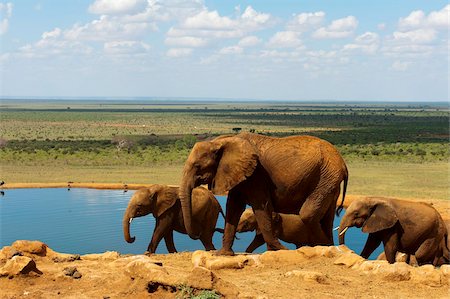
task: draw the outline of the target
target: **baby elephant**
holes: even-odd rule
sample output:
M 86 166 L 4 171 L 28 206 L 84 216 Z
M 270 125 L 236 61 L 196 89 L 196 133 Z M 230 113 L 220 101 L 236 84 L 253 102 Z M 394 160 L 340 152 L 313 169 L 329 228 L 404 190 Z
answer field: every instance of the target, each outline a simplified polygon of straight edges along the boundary
M 147 252 L 154 253 L 161 239 L 164 238 L 166 244 L 167 250 L 171 253 L 177 252 L 173 240 L 173 230 L 186 235 L 186 230 L 184 225 L 180 201 L 178 195 L 178 187 L 172 187 L 164 185 L 154 185 L 149 188 L 143 188 L 136 191 L 130 200 L 123 218 L 123 230 L 125 240 L 129 243 L 134 243 L 135 237 L 130 237 L 130 225 L 133 218 L 147 215 L 152 213 L 156 220 L 156 223 L 151 241 L 148 246 Z M 212 239 L 219 213 L 223 214 L 220 204 L 210 191 L 201 187 L 192 190 L 192 211 L 194 223 L 200 233 L 200 239 L 206 250 L 215 250 Z
M 362 231 L 369 234 L 367 241 L 361 253 L 361 257 L 368 258 L 375 249 L 383 242 L 385 255 L 389 263 L 394 263 L 397 251 L 410 255 L 414 255 L 419 265 L 426 264 L 440 265 L 443 260 L 448 260 L 448 249 L 446 245 L 447 230 L 440 214 L 431 205 L 424 203 L 406 201 L 376 197 L 356 200 L 349 205 L 341 221 L 339 228 L 339 244 L 343 244 L 346 230 L 350 227 L 355 226 L 362 229 Z
M 277 238 L 288 243 L 293 243 L 298 248 L 308 242 L 307 234 L 307 230 L 299 215 L 293 214 L 282 214 L 273 212 L 272 215 L 273 230 Z M 261 232 L 258 227 L 256 219 L 254 214 L 252 208 L 248 208 L 243 213 L 237 227 L 237 232 L 243 232 L 256 231 L 256 234 L 253 240 L 247 248 L 245 252 L 250 253 L 265 243 Z

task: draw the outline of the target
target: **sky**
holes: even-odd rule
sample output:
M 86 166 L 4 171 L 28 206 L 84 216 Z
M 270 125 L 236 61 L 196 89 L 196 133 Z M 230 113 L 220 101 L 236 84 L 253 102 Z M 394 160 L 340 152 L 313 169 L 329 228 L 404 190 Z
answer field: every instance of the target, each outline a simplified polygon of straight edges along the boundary
M 317 100 L 384 101 L 448 101 L 449 87 L 449 23 L 450 5 L 448 1 L 384 0 L 371 1 L 351 0 L 315 0 L 241 1 L 165 0 L 30 0 L 0 1 L 0 59 L 1 97 L 111 97 L 118 98 L 141 97 L 166 97 L 312 101 Z

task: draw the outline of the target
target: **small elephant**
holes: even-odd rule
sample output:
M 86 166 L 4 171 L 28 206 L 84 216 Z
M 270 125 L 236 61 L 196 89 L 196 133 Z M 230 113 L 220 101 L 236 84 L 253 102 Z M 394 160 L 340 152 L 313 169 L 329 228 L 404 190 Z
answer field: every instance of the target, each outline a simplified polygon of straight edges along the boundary
M 341 221 L 339 228 L 339 244 L 344 244 L 345 233 L 348 228 L 355 226 L 362 229 L 362 231 L 369 234 L 367 241 L 361 253 L 361 257 L 368 258 L 377 247 L 383 242 L 385 255 L 389 263 L 394 263 L 397 251 L 410 255 L 414 255 L 419 265 L 428 264 L 439 265 L 443 257 L 448 259 L 448 251 L 446 244 L 447 229 L 441 215 L 430 205 L 425 203 L 405 201 L 393 199 L 372 197 L 373 198 L 358 199 L 351 203 Z
M 130 225 L 133 218 L 147 215 L 152 213 L 156 220 L 156 223 L 151 241 L 148 246 L 147 252 L 154 253 L 161 239 L 164 238 L 166 244 L 167 250 L 171 253 L 177 252 L 173 240 L 173 230 L 186 235 L 186 230 L 184 225 L 180 201 L 178 195 L 178 187 L 174 187 L 163 185 L 154 185 L 149 188 L 143 188 L 136 191 L 131 198 L 123 218 L 123 230 L 125 240 L 129 243 L 134 243 L 135 237 L 130 237 Z M 193 218 L 196 229 L 200 231 L 200 239 L 206 250 L 215 250 L 212 240 L 219 212 L 225 217 L 219 203 L 212 193 L 203 187 L 199 187 L 192 190 L 193 206 Z
M 309 240 L 307 235 L 308 231 L 303 222 L 298 214 L 287 214 L 272 212 L 272 227 L 276 237 L 285 242 L 295 244 L 297 249 L 298 248 L 306 244 Z M 242 214 L 237 228 L 237 232 L 243 232 L 256 231 L 256 234 L 253 240 L 247 248 L 245 252 L 250 253 L 265 243 L 263 236 L 258 226 L 256 218 L 252 208 L 248 208 Z

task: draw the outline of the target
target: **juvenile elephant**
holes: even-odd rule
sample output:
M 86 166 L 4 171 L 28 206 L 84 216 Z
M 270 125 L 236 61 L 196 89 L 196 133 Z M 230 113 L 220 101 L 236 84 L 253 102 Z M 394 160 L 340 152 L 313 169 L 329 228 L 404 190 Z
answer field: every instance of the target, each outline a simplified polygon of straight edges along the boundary
M 377 247 L 383 242 L 385 255 L 389 263 L 394 263 L 397 251 L 410 255 L 414 255 L 419 265 L 428 264 L 438 265 L 444 256 L 448 261 L 448 250 L 445 245 L 446 241 L 447 231 L 442 218 L 438 212 L 430 205 L 425 203 L 405 201 L 400 200 L 374 197 L 356 200 L 349 205 L 341 221 L 339 228 L 339 244 L 344 244 L 345 233 L 348 228 L 355 226 L 362 229 L 362 231 L 369 234 L 367 241 L 361 253 L 361 257 L 368 258 Z
M 222 247 L 216 254 L 223 255 L 233 255 L 232 246 L 240 217 L 247 203 L 253 208 L 258 225 L 269 250 L 285 249 L 273 234 L 271 217 L 272 211 L 289 214 L 299 214 L 308 232 L 308 236 L 314 236 L 314 240 L 308 241 L 308 245 L 333 245 L 332 228 L 337 199 L 340 193 L 340 183 L 344 181 L 343 203 L 348 179 L 348 172 L 344 161 L 334 146 L 324 140 L 310 136 L 295 136 L 278 138 L 249 133 L 243 133 L 236 135 L 220 136 L 210 141 L 196 142 L 185 164 L 180 189 L 180 196 L 185 224 L 189 236 L 194 239 L 198 238 L 199 233 L 197 228 L 193 226 L 193 218 L 191 199 L 191 192 L 193 188 L 202 184 L 207 184 L 214 194 L 228 194 L 226 209 L 226 221 Z
M 285 214 L 273 212 L 272 215 L 272 226 L 275 236 L 281 240 L 286 242 L 295 244 L 297 249 L 308 242 L 307 230 L 299 215 L 295 214 Z M 250 253 L 265 243 L 264 239 L 258 226 L 255 215 L 252 209 L 248 208 L 242 214 L 237 228 L 237 232 L 245 232 L 256 231 L 255 237 L 246 250 L 247 253 Z
M 170 253 L 176 252 L 173 240 L 173 230 L 186 235 L 186 230 L 184 225 L 180 202 L 178 195 L 178 187 L 172 187 L 164 185 L 154 185 L 149 188 L 143 188 L 136 191 L 131 198 L 123 217 L 123 230 L 125 240 L 129 243 L 134 243 L 135 237 L 130 237 L 130 225 L 133 218 L 144 216 L 152 213 L 156 220 L 156 223 L 151 241 L 148 246 L 147 252 L 154 253 L 161 239 L 164 238 L 167 249 Z M 212 239 L 219 213 L 224 216 L 219 203 L 212 193 L 203 187 L 199 187 L 192 190 L 193 216 L 194 220 L 193 225 L 200 233 L 199 238 L 203 244 L 206 250 L 215 250 Z

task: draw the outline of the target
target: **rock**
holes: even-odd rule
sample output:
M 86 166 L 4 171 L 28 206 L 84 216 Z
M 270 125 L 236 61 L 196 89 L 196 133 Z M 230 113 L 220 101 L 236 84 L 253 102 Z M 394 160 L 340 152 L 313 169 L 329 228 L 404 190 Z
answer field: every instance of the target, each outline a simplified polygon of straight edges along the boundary
M 125 267 L 125 273 L 132 278 L 139 278 L 144 279 L 148 281 L 155 281 L 162 282 L 170 284 L 174 281 L 168 279 L 169 277 L 167 270 L 163 267 L 155 264 L 149 260 L 138 259 L 128 263 Z
M 25 253 L 27 253 L 40 256 L 46 256 L 47 250 L 47 245 L 44 243 L 40 241 L 16 240 L 11 246 L 18 251 Z
M 212 271 L 203 267 L 194 267 L 194 268 L 184 283 L 184 284 L 196 289 L 200 289 L 215 290 L 226 298 L 237 298 L 239 294 L 237 286 L 224 280 L 219 277 Z
M 395 261 L 398 262 L 406 262 L 407 260 L 408 255 L 404 253 L 398 252 L 397 251 Z M 384 252 L 382 252 L 377 258 L 377 260 L 386 260 L 386 257 Z
M 76 260 L 80 260 L 80 255 L 78 254 L 73 255 L 67 254 L 68 255 L 62 254 L 55 256 L 52 259 L 53 262 L 58 263 L 67 262 L 71 262 Z
M 82 274 L 78 271 L 76 267 L 65 267 L 63 271 L 64 275 L 72 277 L 75 279 L 78 279 L 82 277 Z
M 339 257 L 335 260 L 334 264 L 337 265 L 343 265 L 349 268 L 360 264 L 365 261 L 365 259 L 358 255 L 352 252 L 345 252 Z
M 442 265 L 440 268 L 441 273 L 446 277 L 450 279 L 450 265 Z
M 107 251 L 107 252 L 99 254 L 87 254 L 80 257 L 84 260 L 97 260 L 101 259 L 102 260 L 115 260 L 119 258 L 120 256 L 121 255 L 117 252 L 113 251 Z
M 311 271 L 297 270 L 293 270 L 286 273 L 285 274 L 286 277 L 299 277 L 303 280 L 306 281 L 317 282 L 323 284 L 329 283 L 328 282 L 328 277 L 325 275 L 319 272 Z
M 357 269 L 362 271 L 365 272 L 376 272 L 380 267 L 389 266 L 389 263 L 385 260 L 365 260 L 367 261 L 363 261 L 361 264 L 357 264 L 351 267 L 354 269 Z
M 411 279 L 411 272 L 413 268 L 404 262 L 397 262 L 393 264 L 388 264 L 377 269 L 375 272 L 376 273 L 383 275 L 383 279 L 389 281 L 406 281 Z
M 37 269 L 36 263 L 31 258 L 23 256 L 15 256 L 8 260 L 7 263 L 1 268 L 0 269 L 0 276 L 13 276 L 21 274 L 28 274 L 32 272 L 39 274 L 43 274 L 42 273 L 39 269 Z
M 241 269 L 247 265 L 254 265 L 259 263 L 259 257 L 256 255 L 247 255 L 225 256 L 215 256 L 209 252 L 198 250 L 193 253 L 191 260 L 195 268 L 196 267 L 204 267 L 211 270 L 226 269 Z
M 441 272 L 432 265 L 423 265 L 425 266 L 415 267 L 411 268 L 413 269 L 411 279 L 427 285 L 430 286 L 434 287 L 438 287 L 448 282 L 447 280 Z
M 349 252 L 350 250 L 345 246 L 341 247 L 337 246 L 316 246 L 312 247 L 308 246 L 304 246 L 296 250 L 298 252 L 304 255 L 307 259 L 318 257 L 324 257 L 331 258 L 335 257 L 345 250 L 346 248 Z
M 276 251 L 267 251 L 260 255 L 260 261 L 264 264 L 293 264 L 305 262 L 305 261 L 309 259 L 303 254 L 300 252 L 296 250 L 280 250 Z
M 0 251 L 0 260 L 8 260 L 17 255 L 21 256 L 23 255 L 22 252 L 19 251 L 11 246 L 4 246 Z

